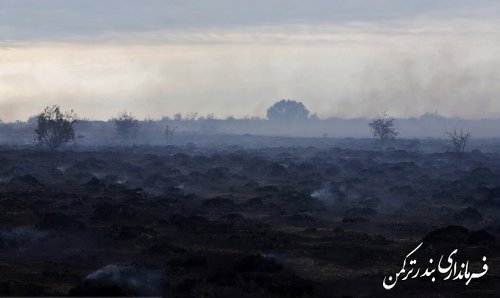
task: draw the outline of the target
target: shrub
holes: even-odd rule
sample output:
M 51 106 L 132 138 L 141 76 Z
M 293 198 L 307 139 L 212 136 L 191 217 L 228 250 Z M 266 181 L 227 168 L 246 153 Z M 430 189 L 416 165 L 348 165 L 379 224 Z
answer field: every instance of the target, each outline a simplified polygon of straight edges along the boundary
M 35 140 L 39 145 L 46 146 L 52 150 L 56 149 L 70 141 L 76 141 L 75 126 L 78 120 L 77 116 L 72 110 L 65 112 L 61 112 L 59 105 L 47 106 L 42 113 L 37 116 L 37 126 L 35 130 Z
M 471 138 L 471 134 L 468 132 L 464 132 L 461 128 L 458 132 L 457 128 L 452 130 L 448 131 L 444 134 L 449 138 L 451 145 L 449 151 L 453 152 L 457 157 L 459 162 L 461 162 L 465 153 L 466 144 L 467 145 Z
M 395 125 L 395 118 L 391 117 L 385 112 L 383 116 L 373 120 L 369 124 L 372 131 L 373 136 L 379 138 L 382 144 L 383 144 L 388 140 L 394 139 L 398 134 Z

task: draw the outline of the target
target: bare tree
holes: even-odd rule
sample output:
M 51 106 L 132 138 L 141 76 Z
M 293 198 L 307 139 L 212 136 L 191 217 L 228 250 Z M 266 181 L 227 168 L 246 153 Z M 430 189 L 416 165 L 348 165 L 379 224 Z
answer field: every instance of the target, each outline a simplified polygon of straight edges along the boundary
M 34 131 L 35 133 L 35 142 L 40 145 L 45 146 L 52 150 L 56 149 L 70 141 L 76 141 L 77 137 L 75 133 L 75 126 L 78 120 L 77 116 L 72 110 L 63 112 L 60 111 L 60 108 L 57 104 L 52 106 L 47 106 L 42 113 L 37 116 L 37 126 Z
M 448 151 L 455 153 L 460 163 L 462 162 L 466 147 L 471 138 L 471 133 L 469 132 L 464 132 L 463 129 L 457 130 L 458 129 L 454 129 L 452 130 L 448 130 L 445 132 L 445 136 L 447 136 L 450 141 L 451 145 Z
M 169 126 L 171 125 L 166 125 L 165 130 L 165 137 L 167 141 L 171 141 L 173 139 L 175 132 L 177 128 L 177 126 L 173 127 Z
M 372 131 L 373 136 L 379 138 L 383 146 L 387 140 L 391 140 L 395 138 L 399 134 L 396 129 L 395 124 L 395 118 L 391 117 L 385 111 L 383 116 L 375 119 L 370 122 L 369 125 Z
M 116 132 L 119 138 L 123 139 L 122 140 L 134 138 L 136 137 L 138 132 L 139 124 L 138 120 L 130 113 L 124 110 L 118 114 L 118 117 L 113 119 L 115 123 L 116 127 Z
M 186 114 L 184 118 L 187 121 L 194 121 L 198 119 L 198 113 L 196 112 L 191 112 L 187 114 Z

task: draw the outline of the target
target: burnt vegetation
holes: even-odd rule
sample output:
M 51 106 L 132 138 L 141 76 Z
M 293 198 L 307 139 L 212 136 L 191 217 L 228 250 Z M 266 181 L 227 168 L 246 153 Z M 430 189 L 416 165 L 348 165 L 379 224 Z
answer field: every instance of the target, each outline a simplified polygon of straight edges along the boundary
M 497 266 L 500 207 L 500 159 L 497 154 L 476 152 L 464 156 L 461 168 L 456 168 L 454 159 L 447 159 L 445 153 L 422 153 L 389 148 L 384 151 L 362 150 L 334 147 L 267 147 L 249 148 L 233 145 L 212 147 L 187 146 L 138 146 L 95 151 L 68 151 L 0 150 L 1 167 L 0 200 L 2 207 L 0 237 L 0 253 L 3 269 L 0 274 L 0 293 L 5 296 L 62 295 L 89 296 L 120 296 L 213 297 L 325 297 L 360 296 L 368 291 L 373 298 L 386 294 L 380 283 L 383 276 L 397 266 L 408 252 L 422 240 L 426 243 L 423 252 L 435 258 L 458 247 L 478 269 L 477 261 L 487 254 L 490 268 Z M 491 277 L 467 287 L 458 282 L 440 285 L 414 280 L 398 285 L 398 294 L 414 298 L 428 291 L 453 296 L 500 290 L 493 271 Z
M 494 149 L 490 143 L 474 143 L 475 149 L 464 155 L 470 136 L 457 130 L 461 166 L 456 166 L 456 156 L 444 150 L 449 140 L 395 139 L 383 150 L 378 150 L 371 139 L 297 138 L 270 137 L 250 135 L 222 136 L 207 125 L 220 126 L 215 117 L 192 115 L 164 120 L 156 127 L 152 121 L 138 121 L 130 112 L 123 112 L 115 119 L 98 128 L 118 140 L 99 146 L 85 144 L 63 148 L 77 133 L 94 129 L 82 126 L 73 113 L 65 113 L 54 107 L 42 112 L 40 133 L 56 128 L 63 134 L 44 146 L 55 150 L 40 150 L 31 145 L 23 147 L 5 146 L 0 149 L 0 296 L 68 296 L 257 297 L 385 297 L 387 293 L 382 286 L 383 275 L 395 272 L 408 252 L 423 241 L 422 253 L 436 259 L 456 248 L 471 261 L 471 268 L 479 272 L 481 258 L 486 254 L 490 269 L 499 267 L 500 205 L 500 155 L 494 150 L 480 151 L 477 147 Z M 402 298 L 436 294 L 447 297 L 473 297 L 499 292 L 498 273 L 493 269 L 487 276 L 466 286 L 460 280 L 433 284 L 427 280 L 412 280 L 399 284 L 394 293 Z M 395 120 L 385 115 L 371 126 L 384 144 L 396 134 Z M 144 135 L 159 139 L 155 144 L 138 143 Z M 307 115 L 299 104 L 292 103 L 303 112 L 292 112 L 291 120 Z M 195 133 L 178 132 L 188 124 L 197 128 Z

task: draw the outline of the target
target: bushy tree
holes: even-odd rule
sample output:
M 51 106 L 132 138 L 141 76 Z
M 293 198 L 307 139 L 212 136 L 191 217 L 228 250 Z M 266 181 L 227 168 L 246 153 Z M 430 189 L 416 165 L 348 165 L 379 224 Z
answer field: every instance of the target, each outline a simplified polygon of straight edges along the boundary
M 457 130 L 458 129 L 454 129 L 452 130 L 447 130 L 445 134 L 445 136 L 447 136 L 450 141 L 451 145 L 449 149 L 449 151 L 455 153 L 457 156 L 459 162 L 461 162 L 465 153 L 465 149 L 472 136 L 470 132 L 464 132 L 463 129 Z
M 138 120 L 130 113 L 124 110 L 118 114 L 118 117 L 113 119 L 115 126 L 117 136 L 123 140 L 127 139 L 131 139 L 136 137 L 138 132 L 139 124 Z
M 277 102 L 267 109 L 267 118 L 270 120 L 278 120 L 282 121 L 289 120 L 287 121 L 293 120 L 291 121 L 298 120 L 303 120 L 308 119 L 309 112 L 302 102 L 297 101 L 293 100 L 288 100 L 284 99 Z
M 52 150 L 56 149 L 70 141 L 76 141 L 75 126 L 78 120 L 77 116 L 72 110 L 64 112 L 61 112 L 59 105 L 47 106 L 42 113 L 37 116 L 37 126 L 34 131 L 35 133 L 35 142 L 40 145 L 46 146 Z
M 373 120 L 369 123 L 369 127 L 371 128 L 373 136 L 379 138 L 383 146 L 387 140 L 391 140 L 395 138 L 399 134 L 396 129 L 395 124 L 395 118 L 391 117 L 385 112 L 382 117 L 377 118 Z
M 180 113 L 176 113 L 174 116 L 174 120 L 177 121 L 182 121 L 183 119 L 182 114 Z

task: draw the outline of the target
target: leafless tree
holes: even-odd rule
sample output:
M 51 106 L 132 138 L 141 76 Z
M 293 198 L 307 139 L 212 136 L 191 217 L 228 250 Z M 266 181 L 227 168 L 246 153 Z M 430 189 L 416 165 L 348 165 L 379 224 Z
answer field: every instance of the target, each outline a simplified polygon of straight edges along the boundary
M 471 138 L 471 133 L 469 132 L 464 132 L 463 129 L 457 130 L 458 129 L 454 129 L 452 130 L 448 130 L 445 132 L 445 136 L 450 140 L 451 145 L 448 151 L 455 153 L 458 158 L 458 161 L 461 162 L 465 153 L 465 149 L 467 145 Z
M 177 126 L 173 127 L 169 126 L 171 125 L 166 125 L 165 130 L 165 137 L 167 141 L 171 141 L 173 139 L 175 132 L 177 128 Z
M 399 134 L 397 131 L 395 125 L 395 119 L 384 112 L 383 116 L 375 119 L 370 122 L 369 125 L 372 131 L 373 136 L 379 138 L 383 146 L 387 140 L 393 139 Z
M 196 112 L 192 112 L 187 114 L 186 114 L 184 118 L 185 120 L 190 121 L 194 121 L 198 119 L 198 113 Z
M 60 108 L 57 104 L 52 106 L 47 106 L 42 113 L 37 116 L 37 126 L 34 131 L 35 133 L 35 142 L 40 145 L 45 146 L 52 150 L 56 149 L 70 141 L 76 141 L 77 137 L 75 133 L 75 126 L 78 120 L 77 116 L 72 110 L 63 112 L 61 112 Z

